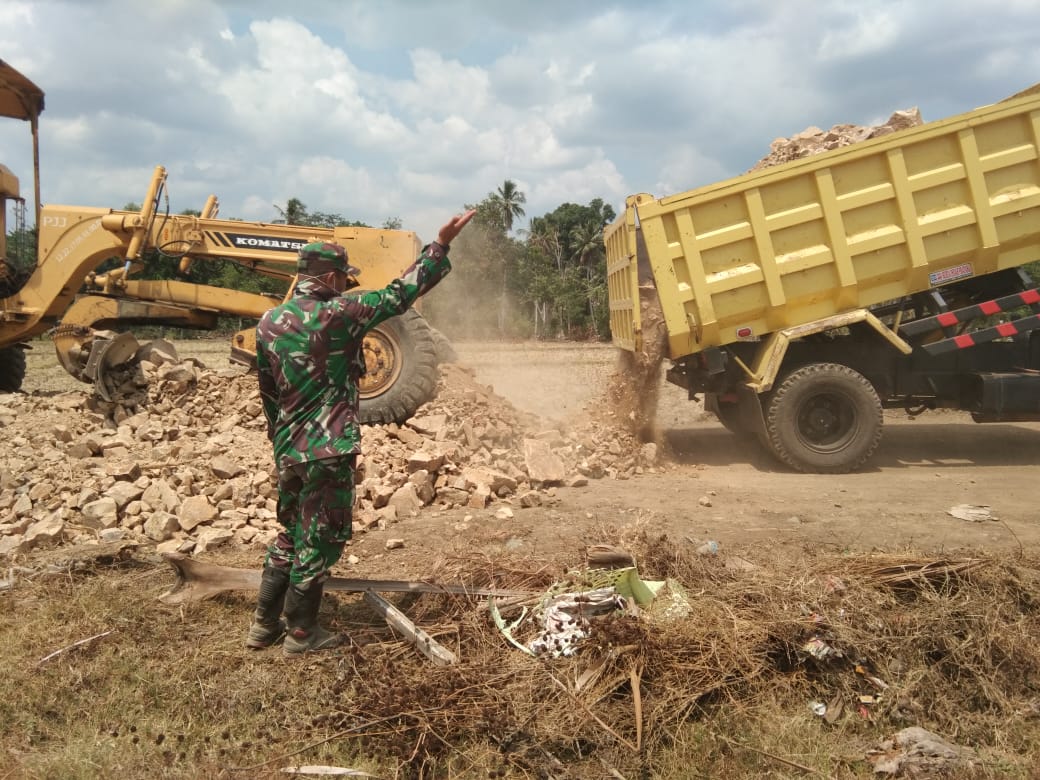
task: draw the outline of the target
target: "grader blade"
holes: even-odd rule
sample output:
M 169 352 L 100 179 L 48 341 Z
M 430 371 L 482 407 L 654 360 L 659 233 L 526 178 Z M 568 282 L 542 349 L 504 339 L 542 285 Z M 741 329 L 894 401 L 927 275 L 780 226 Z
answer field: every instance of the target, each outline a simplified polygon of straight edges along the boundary
M 129 333 L 120 333 L 109 339 L 94 339 L 84 371 L 87 380 L 94 382 L 95 392 L 106 401 L 112 401 L 112 385 L 107 374 L 113 369 L 121 366 L 134 358 L 140 346 L 135 337 Z
M 60 326 L 53 331 L 52 338 L 59 362 L 68 373 L 81 381 L 93 384 L 98 395 L 106 401 L 111 401 L 112 384 L 109 380 L 108 372 L 132 360 L 141 348 L 133 334 L 98 330 L 82 326 Z

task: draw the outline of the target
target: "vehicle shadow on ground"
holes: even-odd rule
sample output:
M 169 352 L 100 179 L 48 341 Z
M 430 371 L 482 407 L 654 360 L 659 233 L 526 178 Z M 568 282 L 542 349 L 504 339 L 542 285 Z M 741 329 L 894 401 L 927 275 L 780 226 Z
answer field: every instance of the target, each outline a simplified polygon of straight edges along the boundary
M 912 422 L 885 426 L 880 446 L 863 471 L 877 471 L 883 469 L 928 466 L 956 467 L 961 466 L 1022 466 L 1040 464 L 1040 430 L 1012 424 L 940 423 Z M 665 429 L 659 432 L 659 439 L 668 449 L 671 459 L 678 463 L 717 466 L 744 464 L 763 472 L 790 472 L 759 444 L 757 438 L 735 435 L 721 426 L 705 425 L 694 428 Z
M 967 466 L 1023 466 L 1040 464 L 1040 430 L 1012 424 L 991 423 L 979 424 L 971 422 L 947 423 L 912 422 L 898 425 L 886 425 L 879 448 L 872 460 L 872 465 L 878 468 L 889 468 L 933 465 L 946 467 Z

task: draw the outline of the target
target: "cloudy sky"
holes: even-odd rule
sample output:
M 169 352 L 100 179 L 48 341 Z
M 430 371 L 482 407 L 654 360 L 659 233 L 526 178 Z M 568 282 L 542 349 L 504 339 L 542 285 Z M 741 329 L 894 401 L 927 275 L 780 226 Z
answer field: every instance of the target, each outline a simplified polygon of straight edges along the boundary
M 154 165 L 167 166 L 171 209 L 200 208 L 210 192 L 220 196 L 221 216 L 268 221 L 277 217 L 275 206 L 297 196 L 310 208 L 378 224 L 394 216 L 429 240 L 445 217 L 513 178 L 527 197 L 527 217 L 538 216 L 567 201 L 585 203 L 599 196 L 620 211 L 627 193 L 671 194 L 742 173 L 768 152 L 770 141 L 814 125 L 875 124 L 897 109 L 918 106 L 927 122 L 993 102 L 1040 80 L 1040 0 L 642 0 L 618 4 L 609 0 L 367 0 L 152 0 L 0 0 L 0 58 L 22 71 L 47 93 L 41 124 L 42 189 L 44 202 L 111 207 L 142 200 Z M 5 119 L 0 124 L 0 158 L 31 188 L 31 148 L 27 124 Z

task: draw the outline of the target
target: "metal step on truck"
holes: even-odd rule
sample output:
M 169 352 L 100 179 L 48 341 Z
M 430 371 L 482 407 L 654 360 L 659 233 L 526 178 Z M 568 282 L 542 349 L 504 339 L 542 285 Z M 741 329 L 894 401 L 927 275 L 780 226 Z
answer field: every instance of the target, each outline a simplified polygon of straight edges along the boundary
M 659 302 L 667 381 L 684 388 L 735 434 L 754 436 L 786 466 L 803 472 L 840 473 L 859 469 L 870 459 L 882 436 L 883 408 L 904 409 L 912 416 L 929 409 L 965 410 L 977 422 L 1040 421 L 1040 292 L 1027 266 L 1040 258 L 1040 83 L 1000 103 L 668 197 L 630 195 L 624 212 L 605 232 L 613 344 L 631 352 L 647 351 L 653 334 L 646 318 Z

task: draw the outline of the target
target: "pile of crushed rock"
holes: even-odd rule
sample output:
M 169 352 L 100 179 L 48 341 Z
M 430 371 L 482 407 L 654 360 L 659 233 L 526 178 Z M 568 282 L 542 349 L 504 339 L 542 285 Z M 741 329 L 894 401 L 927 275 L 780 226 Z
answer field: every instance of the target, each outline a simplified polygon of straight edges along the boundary
M 0 556 L 12 556 L 48 545 L 127 540 L 156 545 L 158 551 L 202 552 L 219 544 L 264 545 L 277 533 L 277 484 L 255 375 L 233 368 L 213 370 L 194 360 L 180 360 L 171 344 L 158 343 L 104 400 L 87 390 L 50 396 L 17 394 L 0 395 L 0 426 L 7 446 L 0 453 Z M 414 516 L 425 506 L 505 512 L 539 505 L 552 497 L 558 486 L 581 487 L 598 478 L 624 479 L 656 467 L 657 446 L 642 443 L 629 432 L 624 420 L 604 413 L 575 427 L 548 424 L 517 409 L 476 380 L 472 371 L 458 364 L 443 364 L 437 396 L 404 425 L 363 426 L 363 465 L 358 481 L 354 533 Z
M 886 122 L 876 125 L 837 124 L 825 131 L 813 125 L 789 138 L 777 138 L 770 144 L 770 152 L 748 171 L 757 171 L 777 165 L 886 135 L 897 131 L 924 124 L 918 107 L 908 109 L 895 111 Z

